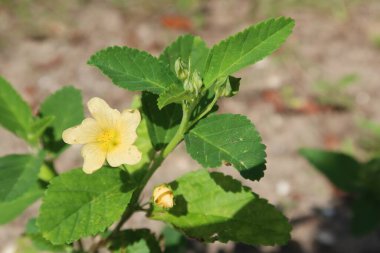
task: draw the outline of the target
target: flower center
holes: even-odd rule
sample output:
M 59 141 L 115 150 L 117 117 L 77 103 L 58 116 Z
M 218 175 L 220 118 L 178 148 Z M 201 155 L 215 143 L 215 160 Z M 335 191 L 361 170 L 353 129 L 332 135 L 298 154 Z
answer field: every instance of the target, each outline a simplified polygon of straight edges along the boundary
M 101 146 L 102 149 L 107 152 L 108 151 L 111 149 L 115 148 L 116 146 L 120 144 L 120 136 L 118 132 L 114 129 L 105 129 L 97 136 L 97 140 Z

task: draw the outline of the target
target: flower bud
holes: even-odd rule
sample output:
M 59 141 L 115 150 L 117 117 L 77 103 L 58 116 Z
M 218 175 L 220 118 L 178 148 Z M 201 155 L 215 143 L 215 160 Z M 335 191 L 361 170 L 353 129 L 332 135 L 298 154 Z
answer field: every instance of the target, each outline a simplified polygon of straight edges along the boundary
M 193 73 L 191 77 L 191 82 L 196 93 L 197 94 L 198 94 L 203 84 L 201 77 L 198 71 L 197 71 L 193 72 Z
M 184 89 L 191 92 L 191 93 L 195 93 L 197 96 L 203 84 L 201 77 L 198 71 L 196 71 L 192 73 L 190 78 L 187 78 L 184 82 Z
M 164 184 L 159 186 L 158 186 L 154 189 L 153 194 L 153 200 L 155 204 L 161 207 L 166 208 L 172 208 L 174 205 L 174 198 L 172 190 L 165 185 Z
M 189 72 L 187 67 L 185 63 L 180 59 L 182 58 L 178 58 L 175 62 L 175 71 L 177 76 L 181 81 L 185 81 L 188 77 L 189 76 Z
M 232 89 L 230 81 L 228 76 L 226 77 L 220 78 L 220 79 L 216 81 L 215 88 L 215 93 L 219 95 L 217 96 L 223 97 L 230 96 L 232 91 Z

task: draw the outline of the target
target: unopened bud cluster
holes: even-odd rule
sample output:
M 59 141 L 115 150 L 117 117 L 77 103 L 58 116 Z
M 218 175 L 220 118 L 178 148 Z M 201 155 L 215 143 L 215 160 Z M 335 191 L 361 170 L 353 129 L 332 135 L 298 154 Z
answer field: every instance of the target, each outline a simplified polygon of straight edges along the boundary
M 191 73 L 190 63 L 189 61 L 189 65 L 187 65 L 179 58 L 178 58 L 175 63 L 175 71 L 178 78 L 182 81 L 183 81 L 184 88 L 185 90 L 195 94 L 198 95 L 203 85 L 202 79 L 199 72 L 196 70 L 192 72 Z

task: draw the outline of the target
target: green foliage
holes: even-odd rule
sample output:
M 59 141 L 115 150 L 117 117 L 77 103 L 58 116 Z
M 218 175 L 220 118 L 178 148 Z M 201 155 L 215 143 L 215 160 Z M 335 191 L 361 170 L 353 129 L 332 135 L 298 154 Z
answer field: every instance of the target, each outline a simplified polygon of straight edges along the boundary
M 261 199 L 248 188 L 242 186 L 240 182 L 220 173 L 208 173 L 206 170 L 202 169 L 195 172 L 188 173 L 169 184 L 174 193 L 175 207 L 167 210 L 154 205 L 150 217 L 154 219 L 161 220 L 172 224 L 184 232 L 188 236 L 207 242 L 212 242 L 216 241 L 225 242 L 230 241 L 240 242 L 252 245 L 265 245 L 284 244 L 289 240 L 291 228 L 286 218 L 274 207 L 265 200 Z
M 375 200 L 366 196 L 362 196 L 354 200 L 354 202 L 352 205 L 352 215 L 353 213 L 352 222 L 352 232 L 357 235 L 362 235 L 374 230 L 380 225 L 380 201 L 373 201 Z
M 174 73 L 169 70 L 157 59 L 146 52 L 126 47 L 111 47 L 100 51 L 93 55 L 88 62 L 88 64 L 95 66 L 101 70 L 106 75 L 111 78 L 114 84 L 133 91 L 148 91 L 157 94 L 159 94 L 169 86 L 179 82 Z
M 185 91 L 183 87 L 176 85 L 171 85 L 161 93 L 157 101 L 157 104 L 160 110 L 167 105 L 174 103 L 176 103 L 181 104 L 183 100 L 188 100 L 192 99 L 193 95 L 192 93 L 186 90 Z
M 55 118 L 51 125 L 54 141 L 58 141 L 61 140 L 62 132 L 66 129 L 73 126 L 77 125 L 83 120 L 84 116 L 82 101 L 82 97 L 80 91 L 70 86 L 66 86 L 68 87 L 64 87 L 48 97 L 45 100 L 40 107 L 40 114 L 43 116 L 51 116 Z
M 31 188 L 24 194 L 20 197 L 14 200 L 6 202 L 0 202 L 0 211 L 1 209 L 0 218 L 0 224 L 4 224 L 9 222 L 11 221 L 21 214 L 22 214 L 25 209 L 32 204 L 43 195 L 43 191 L 40 186 L 36 183 L 35 184 L 35 185 Z
M 253 180 L 258 180 L 264 175 L 265 165 L 265 147 L 261 142 L 261 138 L 254 126 L 244 115 L 223 114 L 221 115 L 213 115 L 199 122 L 185 137 L 187 150 L 193 158 L 198 161 L 201 165 L 207 168 L 215 168 L 220 166 L 224 163 L 231 163 L 240 172 L 243 177 Z
M 30 141 L 31 136 L 31 128 L 33 121 L 33 116 L 30 108 L 13 87 L 4 78 L 0 77 L 0 123 L 3 127 L 12 132 L 16 135 L 27 141 Z
M 207 58 L 209 51 L 206 44 L 200 37 L 191 35 L 185 35 L 177 38 L 177 40 L 167 47 L 161 55 L 160 54 L 159 60 L 168 65 L 173 72 L 175 72 L 174 65 L 176 60 L 179 58 L 186 63 L 190 63 L 191 70 L 198 70 L 202 74 L 203 74 Z
M 358 190 L 358 181 L 359 175 L 360 163 L 352 157 L 342 153 L 337 152 L 333 152 L 316 149 L 301 149 L 300 154 L 304 157 L 317 169 L 321 172 L 335 185 L 342 190 L 350 192 L 354 192 Z
M 157 96 L 150 93 L 144 92 L 142 95 L 142 109 L 143 115 L 146 121 L 151 141 L 156 150 L 159 150 L 166 146 L 175 134 L 178 128 L 179 124 L 181 120 L 181 105 L 172 104 L 160 110 L 157 105 Z
M 281 45 L 291 33 L 294 26 L 294 21 L 289 18 L 280 18 L 276 19 L 270 19 L 252 26 L 241 32 L 224 40 L 212 48 L 207 60 L 204 82 L 206 87 L 210 87 L 218 78 L 224 77 L 232 74 L 237 71 L 262 59 L 273 52 L 281 46 Z
M 21 197 L 25 194 L 30 190 L 34 188 L 37 183 L 38 175 L 40 168 L 42 164 L 43 155 L 42 152 L 39 156 L 25 155 L 11 155 L 0 158 L 0 203 L 12 201 L 17 199 Z
M 32 241 L 33 245 L 36 249 L 40 251 L 57 252 L 64 252 L 71 247 L 64 245 L 54 245 L 44 238 L 43 237 L 39 228 L 36 223 L 36 219 L 34 218 L 29 220 L 26 226 L 25 236 L 26 236 Z
M 163 229 L 162 234 L 164 238 L 165 246 L 165 253 L 185 253 L 186 251 L 186 245 L 187 241 L 184 235 L 176 230 L 177 229 L 170 227 L 172 226 L 167 226 Z
M 117 252 L 121 253 L 125 252 L 142 253 L 160 253 L 161 251 L 160 247 L 154 235 L 147 229 L 139 229 L 137 230 L 125 230 L 121 231 L 116 237 L 114 237 L 111 243 L 110 250 L 113 252 Z
M 50 127 L 46 129 L 42 138 L 42 142 L 45 149 L 56 155 L 60 154 L 67 146 L 62 140 L 62 134 L 65 129 L 80 124 L 84 117 L 84 114 L 82 102 L 82 97 L 80 91 L 70 86 L 66 86 L 56 92 L 45 99 L 45 101 L 41 104 L 39 112 L 42 117 L 52 117 L 53 119 Z
M 355 158 L 342 153 L 313 149 L 302 149 L 300 152 L 315 168 L 321 172 L 338 188 L 351 194 L 353 199 L 352 208 L 352 232 L 357 235 L 363 235 L 372 231 L 380 226 L 380 167 L 380 158 L 375 158 L 365 163 L 358 162 Z
M 44 237 L 54 244 L 60 244 L 69 243 L 79 239 L 85 236 L 90 236 L 103 231 L 114 222 L 120 218 L 123 212 L 129 203 L 134 187 L 128 178 L 127 174 L 119 170 L 105 167 L 93 174 L 89 175 L 85 174 L 81 169 L 72 170 L 57 177 L 52 180 L 43 200 L 38 220 L 38 224 Z

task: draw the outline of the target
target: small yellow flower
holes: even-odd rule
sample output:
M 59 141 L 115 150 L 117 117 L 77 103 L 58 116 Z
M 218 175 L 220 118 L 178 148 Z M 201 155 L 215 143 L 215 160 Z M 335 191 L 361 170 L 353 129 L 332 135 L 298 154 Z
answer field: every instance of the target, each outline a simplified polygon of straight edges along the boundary
M 137 138 L 136 130 L 141 120 L 140 114 L 138 110 L 124 110 L 121 114 L 118 110 L 110 108 L 108 104 L 102 99 L 95 97 L 88 102 L 88 108 L 93 118 L 85 118 L 80 125 L 65 130 L 62 135 L 63 141 L 69 144 L 84 144 L 81 153 L 84 159 L 83 172 L 90 174 L 102 167 L 106 159 L 111 167 L 117 167 L 123 164 L 127 164 L 132 165 L 138 163 L 141 159 L 141 152 L 133 144 Z
M 155 188 L 153 192 L 153 199 L 155 203 L 156 204 L 161 207 L 166 208 L 171 208 L 174 206 L 174 202 L 173 198 L 174 198 L 172 190 L 165 185 L 160 185 Z

